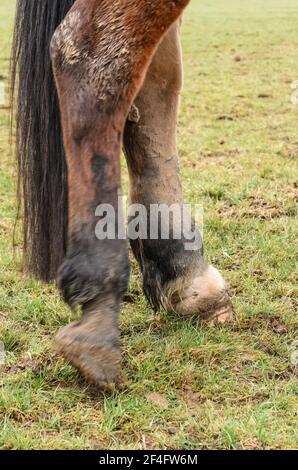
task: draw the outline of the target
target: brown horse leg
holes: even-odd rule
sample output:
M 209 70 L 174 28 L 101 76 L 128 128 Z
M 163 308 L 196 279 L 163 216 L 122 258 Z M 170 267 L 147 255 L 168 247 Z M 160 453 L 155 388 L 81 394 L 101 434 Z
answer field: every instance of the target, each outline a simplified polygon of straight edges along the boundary
M 147 74 L 146 80 L 134 104 L 134 111 L 128 119 L 124 135 L 126 157 L 128 162 L 131 184 L 131 202 L 144 204 L 148 209 L 150 204 L 182 204 L 183 200 L 177 153 L 176 137 L 177 115 L 182 78 L 182 65 L 179 33 L 180 23 L 177 21 L 160 44 Z M 137 240 L 131 242 L 134 253 L 141 267 L 145 293 L 156 309 L 162 306 L 167 310 L 190 316 L 197 315 L 214 322 L 223 322 L 231 319 L 232 311 L 224 282 L 219 272 L 214 268 L 208 265 L 203 256 L 202 246 L 193 251 L 187 251 L 184 244 L 185 240 L 177 240 L 173 238 L 169 240 Z
M 111 0 L 77 0 L 65 19 L 55 33 L 51 45 L 51 54 L 60 103 L 64 141 L 68 168 L 69 236 L 67 255 L 59 274 L 59 284 L 65 299 L 72 306 L 81 306 L 83 310 L 82 320 L 63 328 L 57 335 L 57 349 L 89 379 L 99 384 L 114 382 L 119 371 L 120 354 L 118 320 L 120 304 L 127 287 L 129 275 L 129 265 L 125 240 L 112 239 L 98 240 L 95 234 L 96 223 L 95 210 L 99 204 L 108 204 L 117 211 L 120 182 L 120 167 L 119 160 L 125 122 L 132 103 L 143 82 L 149 64 L 161 38 L 180 15 L 189 0 L 117 0 L 117 7 Z

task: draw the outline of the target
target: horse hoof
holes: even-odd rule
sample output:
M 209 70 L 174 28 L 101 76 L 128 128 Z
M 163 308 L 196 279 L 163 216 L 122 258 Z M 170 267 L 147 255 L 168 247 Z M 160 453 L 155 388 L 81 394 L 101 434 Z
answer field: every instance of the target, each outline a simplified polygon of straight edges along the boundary
M 118 348 L 103 338 L 99 334 L 95 337 L 90 335 L 83 324 L 80 322 L 74 322 L 60 330 L 56 336 L 55 340 L 55 344 L 57 352 L 63 355 L 65 359 L 69 362 L 91 383 L 104 390 L 112 389 L 116 382 L 120 372 L 121 357 L 120 348 Z
M 234 314 L 233 308 L 223 279 L 220 273 L 210 265 L 205 272 L 197 274 L 191 280 L 189 278 L 177 281 L 166 288 L 164 295 L 163 303 L 166 310 L 181 315 L 189 317 L 198 317 L 210 324 L 221 324 L 232 321 Z

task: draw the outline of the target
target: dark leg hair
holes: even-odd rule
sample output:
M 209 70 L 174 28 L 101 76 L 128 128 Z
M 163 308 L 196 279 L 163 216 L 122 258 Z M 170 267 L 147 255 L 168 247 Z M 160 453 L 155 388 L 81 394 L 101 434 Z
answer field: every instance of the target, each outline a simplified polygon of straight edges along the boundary
M 17 0 L 11 69 L 11 83 L 12 109 L 14 109 L 14 98 L 16 98 L 16 145 L 18 169 L 18 191 L 19 207 L 23 206 L 23 240 L 25 269 L 46 282 L 54 279 L 65 254 L 67 233 L 67 177 L 65 157 L 62 138 L 58 100 L 52 71 L 49 47 L 53 33 L 73 4 L 75 0 Z
M 117 198 L 120 186 L 120 166 L 119 159 L 125 122 L 131 105 L 142 84 L 147 68 L 161 38 L 181 13 L 188 0 L 173 1 L 121 0 L 117 3 L 117 11 L 110 0 L 78 0 L 55 33 L 51 45 L 51 53 L 59 97 L 68 170 L 68 232 L 69 240 L 66 258 L 59 272 L 59 283 L 66 301 L 73 306 L 81 305 L 83 309 L 82 320 L 66 327 L 57 336 L 58 349 L 89 378 L 97 383 L 112 382 L 117 375 L 120 361 L 118 319 L 120 303 L 127 287 L 129 272 L 126 242 L 119 240 L 98 240 L 95 235 L 95 209 L 99 204 L 108 203 L 117 210 Z
M 146 80 L 134 104 L 138 111 L 127 121 L 124 139 L 125 152 L 128 164 L 131 183 L 131 202 L 144 204 L 149 210 L 150 204 L 182 205 L 183 199 L 176 142 L 177 118 L 180 91 L 182 83 L 182 64 L 180 40 L 179 36 L 180 22 L 176 22 L 158 48 L 147 74 Z M 209 266 L 204 258 L 202 244 L 198 243 L 196 250 L 190 251 L 185 250 L 185 239 L 176 240 L 171 232 L 169 240 L 140 240 L 132 241 L 132 248 L 141 268 L 145 294 L 156 310 L 163 306 L 166 310 L 190 316 L 197 315 L 217 321 L 224 321 L 231 318 L 232 312 L 222 277 L 216 269 Z M 196 234 L 200 242 L 199 233 Z

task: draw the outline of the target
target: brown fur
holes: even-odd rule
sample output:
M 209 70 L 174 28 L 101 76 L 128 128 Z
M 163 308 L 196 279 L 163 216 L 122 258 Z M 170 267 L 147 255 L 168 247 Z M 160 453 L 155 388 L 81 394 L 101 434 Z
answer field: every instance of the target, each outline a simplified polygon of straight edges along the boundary
M 148 71 L 145 83 L 134 104 L 140 119 L 129 119 L 126 126 L 124 142 L 130 178 L 130 202 L 143 204 L 149 209 L 150 204 L 163 203 L 169 206 L 175 203 L 182 204 L 183 198 L 177 147 L 177 126 L 179 99 L 183 78 L 180 39 L 180 19 L 172 27 L 159 46 Z M 223 307 L 230 311 L 229 299 L 219 274 L 210 268 L 199 250 L 186 252 L 182 241 L 169 240 L 156 242 L 149 240 L 139 240 L 132 242 L 132 247 L 141 267 L 145 294 L 156 308 L 163 307 L 169 312 L 175 312 L 180 314 L 205 318 L 220 315 Z
M 51 54 L 60 103 L 64 141 L 68 168 L 69 242 L 67 256 L 60 270 L 59 281 L 66 300 L 73 306 L 81 304 L 85 313 L 90 301 L 97 307 L 93 312 L 94 318 L 101 318 L 107 296 L 111 304 L 110 315 L 117 326 L 120 303 L 128 283 L 127 250 L 124 244 L 117 241 L 100 242 L 94 237 L 95 209 L 99 203 L 111 203 L 117 210 L 117 198 L 120 187 L 120 152 L 125 122 L 134 99 L 144 80 L 148 66 L 159 42 L 187 4 L 189 0 L 151 0 L 77 0 L 72 8 L 54 35 L 51 46 Z M 82 322 L 65 328 L 58 336 L 59 350 L 88 377 L 102 375 L 100 382 L 114 380 L 117 370 L 111 358 L 110 372 L 104 367 L 100 368 L 101 372 L 95 370 L 100 364 L 99 351 L 104 355 L 103 364 L 110 355 L 104 354 L 108 346 L 102 349 L 99 338 L 94 337 L 92 346 L 86 346 L 84 318 Z M 86 352 L 88 358 L 87 363 L 83 356 Z
M 93 208 L 96 189 L 93 184 L 90 160 L 95 153 L 107 155 L 109 162 L 106 171 L 107 180 L 112 189 L 117 189 L 120 185 L 119 156 L 124 124 L 133 100 L 143 81 L 151 58 L 162 36 L 173 22 L 181 13 L 188 1 L 173 1 L 119 0 L 115 2 L 95 0 L 77 0 L 64 21 L 57 30 L 52 41 L 52 54 L 62 113 L 62 124 L 68 165 L 69 185 L 69 221 L 71 230 L 76 218 L 80 218 L 79 223 L 88 219 L 88 208 Z M 104 202 L 98 199 L 96 203 Z

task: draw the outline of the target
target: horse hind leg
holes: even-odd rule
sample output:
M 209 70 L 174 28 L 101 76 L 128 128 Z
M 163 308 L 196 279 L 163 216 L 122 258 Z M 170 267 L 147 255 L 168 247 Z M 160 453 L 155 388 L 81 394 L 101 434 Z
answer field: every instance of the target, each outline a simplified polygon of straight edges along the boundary
M 120 153 L 125 122 L 132 103 L 142 83 L 152 56 L 162 36 L 181 13 L 189 0 L 151 0 L 118 0 L 116 4 L 106 0 L 77 0 L 65 19 L 56 31 L 51 42 L 51 55 L 60 104 L 64 142 L 68 169 L 68 189 L 69 229 L 67 255 L 60 269 L 58 281 L 65 299 L 72 307 L 81 306 L 83 311 L 82 319 L 62 329 L 55 338 L 58 350 L 91 381 L 102 386 L 114 382 L 119 372 L 121 359 L 118 320 L 121 301 L 127 288 L 129 277 L 129 265 L 126 241 L 117 238 L 100 240 L 96 236 L 96 207 L 101 204 L 107 204 L 117 212 L 120 183 Z
M 178 20 L 166 35 L 155 54 L 147 74 L 146 80 L 135 101 L 135 108 L 138 112 L 128 118 L 124 137 L 125 151 L 129 169 L 131 190 L 130 195 L 131 202 L 145 205 L 149 213 L 153 204 L 164 204 L 168 207 L 175 205 L 182 208 L 183 200 L 176 139 L 179 96 L 182 84 L 182 62 L 179 32 L 180 25 Z M 203 255 L 202 247 L 199 242 L 195 250 L 187 250 L 185 246 L 186 238 L 175 239 L 172 232 L 169 239 L 160 239 L 132 240 L 131 245 L 142 271 L 145 294 L 156 309 L 163 307 L 169 312 L 173 311 L 184 316 L 197 316 L 213 323 L 221 323 L 231 320 L 233 313 L 224 280 L 219 272 L 207 263 Z M 198 240 L 200 236 L 197 230 Z

